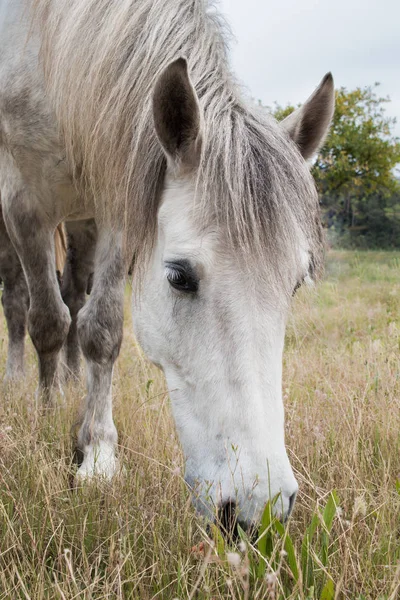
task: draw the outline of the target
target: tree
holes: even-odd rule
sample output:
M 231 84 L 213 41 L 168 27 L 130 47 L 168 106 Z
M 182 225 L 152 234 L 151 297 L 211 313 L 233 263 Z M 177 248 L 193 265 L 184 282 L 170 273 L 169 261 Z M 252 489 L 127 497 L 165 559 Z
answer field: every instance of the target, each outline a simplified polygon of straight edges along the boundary
M 377 89 L 379 84 L 349 91 L 342 87 L 336 93 L 336 107 L 330 133 L 323 148 L 319 152 L 313 165 L 312 170 L 320 195 L 324 216 L 329 226 L 334 222 L 342 229 L 349 228 L 362 234 L 373 227 L 373 221 L 369 212 L 368 206 L 380 207 L 379 226 L 391 218 L 398 218 L 398 210 L 392 210 L 399 198 L 400 185 L 395 173 L 395 167 L 400 161 L 400 140 L 392 133 L 396 120 L 385 115 L 385 105 L 391 99 L 378 96 Z M 293 106 L 281 107 L 277 105 L 272 112 L 279 121 L 294 110 Z M 396 215 L 391 217 L 391 212 Z

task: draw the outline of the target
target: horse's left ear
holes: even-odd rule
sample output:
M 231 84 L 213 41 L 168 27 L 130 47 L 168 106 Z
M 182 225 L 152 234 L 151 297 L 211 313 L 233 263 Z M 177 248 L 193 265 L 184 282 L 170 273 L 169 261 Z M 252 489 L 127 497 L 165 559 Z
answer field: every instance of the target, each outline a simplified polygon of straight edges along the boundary
M 153 96 L 153 113 L 156 132 L 167 158 L 172 161 L 175 166 L 193 167 L 198 165 L 200 153 L 200 125 L 201 121 L 200 114 L 200 109 L 196 93 L 189 77 L 186 59 L 179 58 L 167 66 L 161 74 L 156 84 Z
M 316 90 L 304 104 L 298 109 L 285 118 L 280 124 L 287 131 L 289 135 L 297 145 L 302 155 L 306 160 L 311 158 L 318 150 L 322 145 L 328 132 L 329 128 L 334 112 L 335 98 L 333 76 L 329 73 L 327 73 Z

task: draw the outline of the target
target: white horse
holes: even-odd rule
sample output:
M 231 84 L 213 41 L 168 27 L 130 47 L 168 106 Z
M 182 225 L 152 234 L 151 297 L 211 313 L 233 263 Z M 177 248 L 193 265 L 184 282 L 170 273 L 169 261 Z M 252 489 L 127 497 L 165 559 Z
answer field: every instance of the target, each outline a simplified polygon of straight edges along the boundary
M 1 0 L 0 107 L 0 191 L 5 224 L 28 281 L 30 301 L 28 329 L 38 354 L 41 389 L 45 398 L 51 398 L 56 384 L 59 354 L 72 321 L 55 277 L 53 231 L 61 220 L 75 221 L 78 232 L 84 219 L 94 218 L 99 236 L 86 252 L 96 251 L 92 296 L 78 314 L 78 334 L 87 366 L 87 392 L 77 441 L 83 457 L 77 477 L 113 476 L 118 466 L 116 457 L 117 433 L 112 416 L 111 386 L 113 366 L 122 343 L 123 299 L 127 261 L 135 255 L 133 313 L 136 335 L 149 358 L 163 370 L 169 387 L 173 414 L 186 459 L 186 481 L 196 490 L 195 503 L 200 512 L 218 511 L 232 513 L 246 525 L 258 518 L 267 500 L 279 494 L 278 510 L 284 518 L 291 512 L 298 487 L 286 453 L 281 382 L 285 324 L 293 290 L 307 277 L 315 278 L 320 270 L 323 251 L 316 190 L 306 162 L 323 142 L 333 114 L 334 92 L 332 77 L 328 74 L 307 102 L 280 125 L 257 108 L 245 102 L 227 64 L 222 22 L 204 0 L 27 0 Z

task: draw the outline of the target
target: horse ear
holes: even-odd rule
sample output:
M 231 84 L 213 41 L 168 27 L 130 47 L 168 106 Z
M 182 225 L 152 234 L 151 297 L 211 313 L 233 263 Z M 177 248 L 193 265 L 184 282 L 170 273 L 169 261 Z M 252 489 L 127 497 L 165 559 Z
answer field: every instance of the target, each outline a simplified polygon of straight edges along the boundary
M 328 132 L 334 111 L 335 98 L 333 77 L 329 72 L 322 80 L 319 86 L 306 102 L 298 109 L 285 118 L 280 124 L 287 131 L 289 135 L 297 145 L 302 155 L 306 160 L 311 158 L 318 150 L 322 145 Z
M 185 59 L 179 58 L 167 66 L 160 76 L 156 84 L 153 96 L 153 110 L 154 122 L 157 135 L 167 157 L 176 164 L 194 167 L 198 164 L 200 153 L 200 109 L 196 93 L 190 80 L 188 73 L 187 63 Z

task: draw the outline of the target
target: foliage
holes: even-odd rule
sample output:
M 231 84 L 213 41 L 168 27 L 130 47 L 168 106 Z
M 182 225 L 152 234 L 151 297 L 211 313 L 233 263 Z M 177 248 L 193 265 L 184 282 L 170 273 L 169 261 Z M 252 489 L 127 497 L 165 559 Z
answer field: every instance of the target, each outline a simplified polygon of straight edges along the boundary
M 394 167 L 400 162 L 400 140 L 392 135 L 392 130 L 396 120 L 385 116 L 385 104 L 391 100 L 376 95 L 377 85 L 348 91 L 342 87 L 336 92 L 335 111 L 330 133 L 326 142 L 317 157 L 313 167 L 313 173 L 322 196 L 335 194 L 360 198 L 364 198 L 377 192 L 391 194 L 398 190 L 398 183 L 393 172 Z
M 336 227 L 336 234 L 340 236 L 347 232 L 347 244 L 371 247 L 400 247 L 400 184 L 396 176 L 395 168 L 400 162 L 400 140 L 392 133 L 396 120 L 385 115 L 385 105 L 391 100 L 377 95 L 378 84 L 349 91 L 343 87 L 336 91 L 336 108 L 329 136 L 313 163 L 312 170 L 320 194 L 322 211 L 327 227 Z M 279 121 L 295 109 L 291 106 L 283 107 L 276 106 L 273 114 Z

